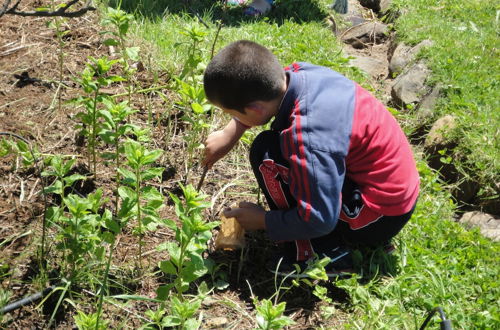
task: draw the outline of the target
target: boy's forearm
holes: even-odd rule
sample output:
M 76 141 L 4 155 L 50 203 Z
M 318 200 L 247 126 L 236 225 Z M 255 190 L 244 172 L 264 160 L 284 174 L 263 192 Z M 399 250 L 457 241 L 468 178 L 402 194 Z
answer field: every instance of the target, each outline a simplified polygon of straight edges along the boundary
M 234 118 L 231 119 L 231 120 L 226 126 L 223 130 L 231 139 L 231 142 L 234 144 L 239 140 L 244 133 L 248 127 L 244 125 Z

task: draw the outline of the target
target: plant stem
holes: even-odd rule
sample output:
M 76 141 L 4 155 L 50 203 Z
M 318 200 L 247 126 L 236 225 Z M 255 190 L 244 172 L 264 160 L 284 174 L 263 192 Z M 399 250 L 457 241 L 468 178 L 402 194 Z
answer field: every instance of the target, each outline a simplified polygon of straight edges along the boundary
M 93 167 L 94 179 L 97 179 L 96 166 L 96 155 L 95 146 L 97 130 L 97 101 L 99 93 L 99 89 L 96 89 L 94 96 L 92 114 L 92 134 L 90 146 L 91 147 L 93 163 Z M 90 165 L 89 163 L 89 167 L 90 169 Z
M 102 284 L 100 293 L 99 298 L 97 314 L 96 325 L 95 329 L 97 330 L 99 329 L 99 325 L 100 315 L 101 315 L 103 302 L 104 292 L 107 287 L 107 281 L 111 262 L 114 248 L 115 240 L 115 236 L 110 246 L 110 249 L 108 258 L 104 275 L 103 284 Z
M 115 182 L 116 186 L 115 205 L 115 216 L 117 216 L 119 208 L 119 196 L 118 191 L 120 184 L 120 175 L 118 171 L 119 167 L 120 167 L 119 154 L 119 141 L 118 128 L 118 124 L 116 124 L 115 129 L 115 155 L 116 173 Z
M 140 190 L 141 186 L 140 171 L 140 165 L 138 165 L 136 169 L 136 180 L 137 180 L 136 184 L 137 206 L 137 219 L 138 223 L 139 239 L 139 252 L 138 256 L 139 262 L 139 269 L 142 270 L 142 231 L 141 210 L 141 206 L 140 199 L 141 201 Z

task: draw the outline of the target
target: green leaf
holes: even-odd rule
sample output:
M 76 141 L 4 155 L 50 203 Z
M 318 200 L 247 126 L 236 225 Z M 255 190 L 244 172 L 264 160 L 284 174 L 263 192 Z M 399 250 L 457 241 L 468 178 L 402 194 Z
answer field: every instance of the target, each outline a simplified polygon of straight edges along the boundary
M 127 47 L 125 50 L 126 53 L 128 58 L 134 61 L 137 61 L 139 58 L 139 54 L 140 48 L 138 47 Z
M 119 168 L 118 171 L 122 176 L 124 183 L 131 186 L 135 186 L 137 183 L 137 178 L 134 172 L 124 168 Z
M 155 161 L 162 155 L 163 151 L 158 149 L 151 151 L 146 151 L 143 158 L 142 163 L 144 165 L 146 165 L 154 162 Z
M 175 327 L 181 324 L 182 322 L 182 321 L 179 317 L 175 316 L 167 316 L 163 318 L 162 323 L 162 327 L 168 328 Z
M 194 112 L 194 113 L 199 115 L 204 113 L 204 109 L 203 106 L 198 103 L 193 103 L 192 102 L 191 107 Z
M 50 186 L 46 187 L 43 189 L 44 193 L 49 194 L 54 193 L 62 196 L 63 194 L 63 185 L 61 181 L 57 180 Z
M 171 284 L 163 285 L 159 286 L 157 290 L 156 289 L 157 298 L 158 300 L 163 301 L 167 299 L 169 295 L 170 290 L 174 287 L 174 284 L 172 282 Z
M 119 44 L 119 43 L 116 39 L 112 38 L 109 38 L 103 41 L 103 43 L 104 45 L 109 46 L 118 46 Z
M 164 168 L 160 167 L 156 167 L 154 168 L 150 168 L 142 172 L 142 179 L 145 180 L 150 180 L 152 179 L 161 177 L 164 170 Z
M 167 274 L 176 275 L 177 273 L 177 269 L 173 263 L 169 260 L 165 261 L 161 261 L 159 264 L 159 267 L 163 272 Z
M 105 227 L 110 230 L 115 234 L 118 234 L 120 231 L 120 226 L 117 221 L 113 220 L 112 217 L 106 217 L 105 220 Z M 108 211 L 107 209 L 106 211 Z
M 65 186 L 70 186 L 75 182 L 79 180 L 86 180 L 87 178 L 86 176 L 79 174 L 74 174 L 70 176 L 64 178 Z

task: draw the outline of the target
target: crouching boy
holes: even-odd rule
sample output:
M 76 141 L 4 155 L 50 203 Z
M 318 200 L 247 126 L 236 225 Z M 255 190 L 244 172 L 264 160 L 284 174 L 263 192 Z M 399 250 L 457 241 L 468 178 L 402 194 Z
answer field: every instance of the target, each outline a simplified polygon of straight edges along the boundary
M 209 101 L 233 118 L 222 130 L 210 134 L 206 140 L 204 165 L 209 167 L 229 152 L 248 127 L 263 125 L 273 119 L 271 130 L 260 133 L 253 142 L 250 151 L 250 161 L 259 186 L 263 191 L 271 210 L 267 211 L 253 203 L 243 202 L 236 208 L 224 211 L 227 217 L 234 217 L 247 230 L 265 230 L 271 240 L 286 242 L 284 252 L 271 270 L 283 274 L 294 269 L 293 264 L 302 265 L 315 254 L 330 257 L 331 261 L 326 268 L 327 274 L 332 277 L 352 270 L 351 245 L 386 246 L 409 220 L 414 210 L 419 190 L 419 178 L 409 143 L 397 122 L 383 105 L 362 87 L 338 73 L 327 68 L 306 63 L 294 63 L 284 69 L 273 54 L 263 46 L 247 40 L 241 40 L 224 47 L 210 62 L 204 74 L 204 88 Z

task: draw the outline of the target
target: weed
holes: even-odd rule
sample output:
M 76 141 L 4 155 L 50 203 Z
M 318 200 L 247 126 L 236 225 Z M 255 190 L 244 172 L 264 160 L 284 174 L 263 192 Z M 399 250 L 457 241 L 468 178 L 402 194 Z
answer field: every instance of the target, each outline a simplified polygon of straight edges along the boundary
M 108 329 L 108 322 L 104 320 L 100 322 L 98 313 L 92 313 L 88 314 L 83 312 L 79 310 L 74 316 L 75 324 L 79 330 L 88 330 L 92 329 L 99 330 L 103 330 Z
M 132 114 L 136 112 L 136 110 L 131 109 L 126 101 L 118 103 L 113 99 L 104 99 L 103 102 L 106 108 L 100 111 L 100 115 L 104 120 L 101 131 L 100 130 L 99 135 L 103 141 L 114 146 L 114 153 L 102 154 L 103 158 L 110 159 L 114 159 L 116 171 L 115 178 L 116 189 L 115 196 L 116 194 L 115 205 L 115 215 L 119 208 L 118 191 L 120 183 L 120 174 L 118 170 L 121 166 L 120 155 L 124 152 L 123 147 L 120 142 L 123 137 L 138 127 L 127 123 L 124 121 Z
M 165 299 L 173 288 L 180 300 L 182 298 L 182 294 L 188 290 L 190 284 L 207 273 L 208 269 L 204 262 L 202 254 L 206 251 L 208 241 L 211 237 L 211 231 L 217 224 L 217 222 L 208 222 L 203 219 L 202 210 L 208 207 L 209 203 L 204 200 L 205 196 L 199 195 L 193 186 L 189 185 L 185 187 L 181 185 L 185 201 L 184 204 L 176 195 L 170 194 L 175 204 L 175 211 L 181 223 L 180 227 L 172 220 L 165 220 L 166 225 L 175 232 L 175 241 L 163 243 L 159 246 L 159 250 L 165 250 L 169 253 L 170 259 L 159 263 L 159 267 L 165 273 L 174 277 L 173 282 L 162 286 L 158 290 L 159 299 Z
M 161 177 L 162 173 L 164 169 L 160 167 L 150 167 L 162 154 L 162 150 L 148 150 L 137 141 L 129 140 L 125 142 L 124 147 L 127 168 L 122 167 L 118 171 L 122 175 L 125 186 L 119 187 L 118 192 L 124 202 L 128 205 L 134 205 L 132 211 L 137 221 L 137 226 L 132 233 L 138 236 L 138 256 L 137 256 L 139 268 L 142 269 L 142 239 L 146 230 L 155 230 L 160 223 L 158 214 L 158 210 L 163 206 L 163 196 L 155 187 L 143 185 L 148 180 Z M 123 215 L 121 211 L 118 216 Z M 130 208 L 126 207 L 127 211 Z
M 269 300 L 267 298 L 260 301 L 254 298 L 254 305 L 256 309 L 257 313 L 256 320 L 257 318 L 257 325 L 258 329 L 281 329 L 287 326 L 295 324 L 295 322 L 288 317 L 283 316 L 286 306 L 285 301 L 275 305 Z
M 138 61 L 139 57 L 139 47 L 128 47 L 127 42 L 127 36 L 130 24 L 134 17 L 134 16 L 120 9 L 116 9 L 108 7 L 104 14 L 104 18 L 101 23 L 104 25 L 110 25 L 114 27 L 114 31 L 106 31 L 102 34 L 110 34 L 113 36 L 105 40 L 103 44 L 110 46 L 117 46 L 121 53 L 120 61 L 124 71 L 124 76 L 127 83 L 128 102 L 130 103 L 133 86 L 131 80 L 135 71 L 130 65 L 129 60 Z
M 114 82 L 123 81 L 123 77 L 115 75 L 109 75 L 109 72 L 117 60 L 110 60 L 106 57 L 102 57 L 98 59 L 90 57 L 85 69 L 78 80 L 83 90 L 88 95 L 72 100 L 78 104 L 82 104 L 85 108 L 85 112 L 81 112 L 76 116 L 83 124 L 76 126 L 81 129 L 81 133 L 88 138 L 88 162 L 89 168 L 93 168 L 93 173 L 96 178 L 97 174 L 96 168 L 97 164 L 97 155 L 96 151 L 97 141 L 97 137 L 101 129 L 101 123 L 99 119 L 100 114 L 98 110 L 99 104 L 102 103 L 107 96 L 101 93 L 101 88 L 109 85 Z

